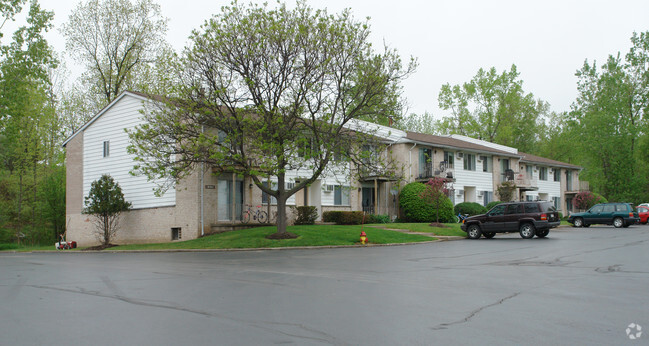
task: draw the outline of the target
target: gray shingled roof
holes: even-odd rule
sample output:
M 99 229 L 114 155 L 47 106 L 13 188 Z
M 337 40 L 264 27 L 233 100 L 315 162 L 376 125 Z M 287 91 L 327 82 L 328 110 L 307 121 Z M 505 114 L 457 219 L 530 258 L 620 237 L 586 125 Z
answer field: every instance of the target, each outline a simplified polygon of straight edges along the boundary
M 583 167 L 575 165 L 541 157 L 530 154 L 519 152 L 522 157 L 520 162 L 526 162 L 533 163 L 542 164 L 561 167 L 567 168 L 580 169 Z
M 441 136 L 417 133 L 413 132 L 407 132 L 407 138 L 415 142 L 426 143 L 442 148 L 461 149 L 469 150 L 480 153 L 487 153 L 510 157 L 521 157 L 521 155 L 512 154 L 512 153 L 488 147 L 457 139 L 445 136 Z

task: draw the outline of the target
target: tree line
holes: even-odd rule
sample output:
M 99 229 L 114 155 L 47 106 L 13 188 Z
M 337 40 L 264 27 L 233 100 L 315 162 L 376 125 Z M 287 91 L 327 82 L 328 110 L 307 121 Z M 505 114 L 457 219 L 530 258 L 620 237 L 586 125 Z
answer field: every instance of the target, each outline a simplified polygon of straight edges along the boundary
M 194 31 L 185 52 L 176 52 L 165 40 L 168 20 L 153 0 L 85 0 L 76 6 L 60 29 L 66 40 L 66 52 L 56 52 L 45 39 L 44 34 L 53 29 L 54 13 L 42 8 L 36 0 L 0 0 L 0 243 L 19 240 L 30 243 L 50 242 L 65 230 L 65 169 L 63 141 L 125 89 L 188 99 L 185 109 L 195 110 L 242 95 L 222 93 L 228 81 L 252 92 L 246 96 L 270 120 L 265 124 L 248 124 L 251 130 L 274 127 L 288 131 L 275 121 L 290 108 L 284 103 L 268 104 L 273 95 L 269 91 L 285 74 L 272 70 L 248 70 L 248 74 L 234 77 L 236 50 L 224 50 L 223 40 L 238 39 L 234 31 L 267 38 L 280 53 L 295 52 L 310 62 L 306 66 L 314 72 L 303 75 L 294 86 L 305 87 L 299 99 L 309 98 L 308 103 L 292 110 L 295 114 L 310 109 L 313 114 L 329 114 L 328 134 L 340 134 L 333 120 L 338 113 L 346 119 L 355 117 L 382 123 L 394 120 L 398 128 L 433 134 L 461 134 L 519 148 L 522 151 L 583 166 L 580 179 L 589 181 L 592 189 L 612 201 L 621 200 L 638 203 L 649 201 L 649 168 L 646 164 L 649 153 L 646 112 L 649 100 L 649 33 L 632 33 L 630 52 L 613 54 L 601 66 L 587 61 L 577 72 L 579 95 L 570 109 L 560 113 L 550 112 L 548 103 L 525 91 L 516 66 L 500 72 L 493 68 L 480 69 L 470 81 L 460 85 L 444 85 L 439 92 L 439 105 L 448 114 L 437 121 L 430 113 L 403 115 L 400 81 L 415 70 L 416 60 L 403 67 L 396 51 L 387 49 L 378 55 L 366 45 L 370 24 L 352 20 L 349 11 L 335 16 L 308 7 L 305 2 L 299 2 L 297 11 L 289 11 L 284 7 L 272 11 L 262 6 L 245 7 L 236 3 Z M 247 57 L 258 56 L 260 65 L 249 66 L 279 66 L 265 55 L 261 43 L 244 40 Z M 80 77 L 72 80 L 64 61 L 69 57 L 84 70 Z M 26 15 L 25 24 L 11 33 L 5 32 L 5 25 L 20 14 Z M 261 149 L 274 152 L 278 162 L 282 162 L 284 149 L 271 141 Z M 256 95 L 251 84 L 255 77 L 263 78 L 268 84 Z M 197 135 L 194 150 L 218 139 Z M 336 73 L 343 72 L 345 77 L 337 82 L 333 67 L 335 58 L 345 62 Z M 299 44 L 311 45 L 312 52 L 326 54 L 326 59 L 299 48 Z M 259 187 L 286 199 L 286 192 L 271 191 L 259 181 Z M 209 70 L 215 61 L 232 70 Z M 287 150 L 297 150 L 306 144 L 299 143 Z M 276 41 L 293 35 L 295 41 Z M 212 90 L 199 87 L 197 83 L 213 86 Z M 337 141 L 318 137 L 324 144 Z M 307 131 L 316 122 L 302 124 Z M 292 22 L 295 29 L 280 26 Z M 211 83 L 215 77 L 226 84 Z M 278 101 L 288 94 L 276 94 Z M 330 30 L 323 30 L 322 25 L 331 25 Z M 212 153 L 211 158 L 218 158 L 221 153 Z M 225 122 L 223 128 L 237 125 Z M 345 42 L 361 48 L 344 46 Z M 335 49 L 321 50 L 324 45 Z

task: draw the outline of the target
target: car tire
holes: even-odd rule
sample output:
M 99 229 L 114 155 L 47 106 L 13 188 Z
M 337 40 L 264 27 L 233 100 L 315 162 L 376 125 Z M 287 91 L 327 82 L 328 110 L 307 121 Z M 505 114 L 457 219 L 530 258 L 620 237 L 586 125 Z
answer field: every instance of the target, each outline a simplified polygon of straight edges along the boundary
M 483 233 L 483 235 L 486 239 L 490 239 L 494 237 L 497 234 L 494 232 L 487 232 Z
M 575 218 L 573 223 L 573 227 L 577 227 L 579 228 L 584 226 L 584 222 L 582 218 Z
M 537 230 L 536 235 L 538 238 L 542 238 L 546 237 L 549 233 L 550 230 L 548 229 L 544 229 L 546 230 Z
M 530 223 L 522 223 L 519 229 L 519 232 L 520 236 L 524 239 L 530 239 L 534 237 L 535 233 L 535 226 Z
M 615 228 L 620 228 L 624 226 L 624 221 L 621 217 L 617 217 L 613 220 L 613 224 Z
M 469 225 L 467 229 L 467 237 L 470 239 L 478 239 L 481 237 L 482 233 L 479 225 L 475 224 L 471 224 L 473 225 Z

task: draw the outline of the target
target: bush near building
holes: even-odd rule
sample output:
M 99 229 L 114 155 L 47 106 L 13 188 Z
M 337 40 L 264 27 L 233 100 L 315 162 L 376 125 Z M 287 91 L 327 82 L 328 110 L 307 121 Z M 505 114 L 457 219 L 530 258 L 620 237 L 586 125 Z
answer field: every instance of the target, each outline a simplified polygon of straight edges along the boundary
M 478 203 L 472 202 L 464 202 L 456 205 L 455 204 L 454 211 L 455 214 L 467 214 L 470 216 L 482 214 L 486 213 L 488 209 Z
M 425 184 L 418 182 L 414 182 L 406 185 L 401 191 L 399 195 L 399 199 L 402 215 L 401 219 L 407 222 L 434 222 L 436 218 L 437 212 L 430 203 L 428 203 L 421 197 L 422 193 L 426 188 Z M 445 197 L 439 209 L 439 222 L 443 223 L 454 222 L 453 205 L 449 198 Z

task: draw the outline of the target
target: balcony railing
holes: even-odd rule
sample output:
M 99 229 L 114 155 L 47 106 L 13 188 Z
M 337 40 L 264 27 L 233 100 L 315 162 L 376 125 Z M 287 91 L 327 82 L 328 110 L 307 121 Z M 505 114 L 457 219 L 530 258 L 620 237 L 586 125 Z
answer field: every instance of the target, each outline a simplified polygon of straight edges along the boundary
M 448 164 L 446 161 L 442 161 L 434 168 L 432 163 L 427 163 L 424 167 L 420 169 L 418 177 L 419 180 L 426 180 L 432 178 L 453 178 L 453 166 Z
M 514 183 L 515 183 L 517 187 L 526 188 L 538 188 L 538 179 L 529 177 L 526 173 L 516 172 L 514 175 Z

